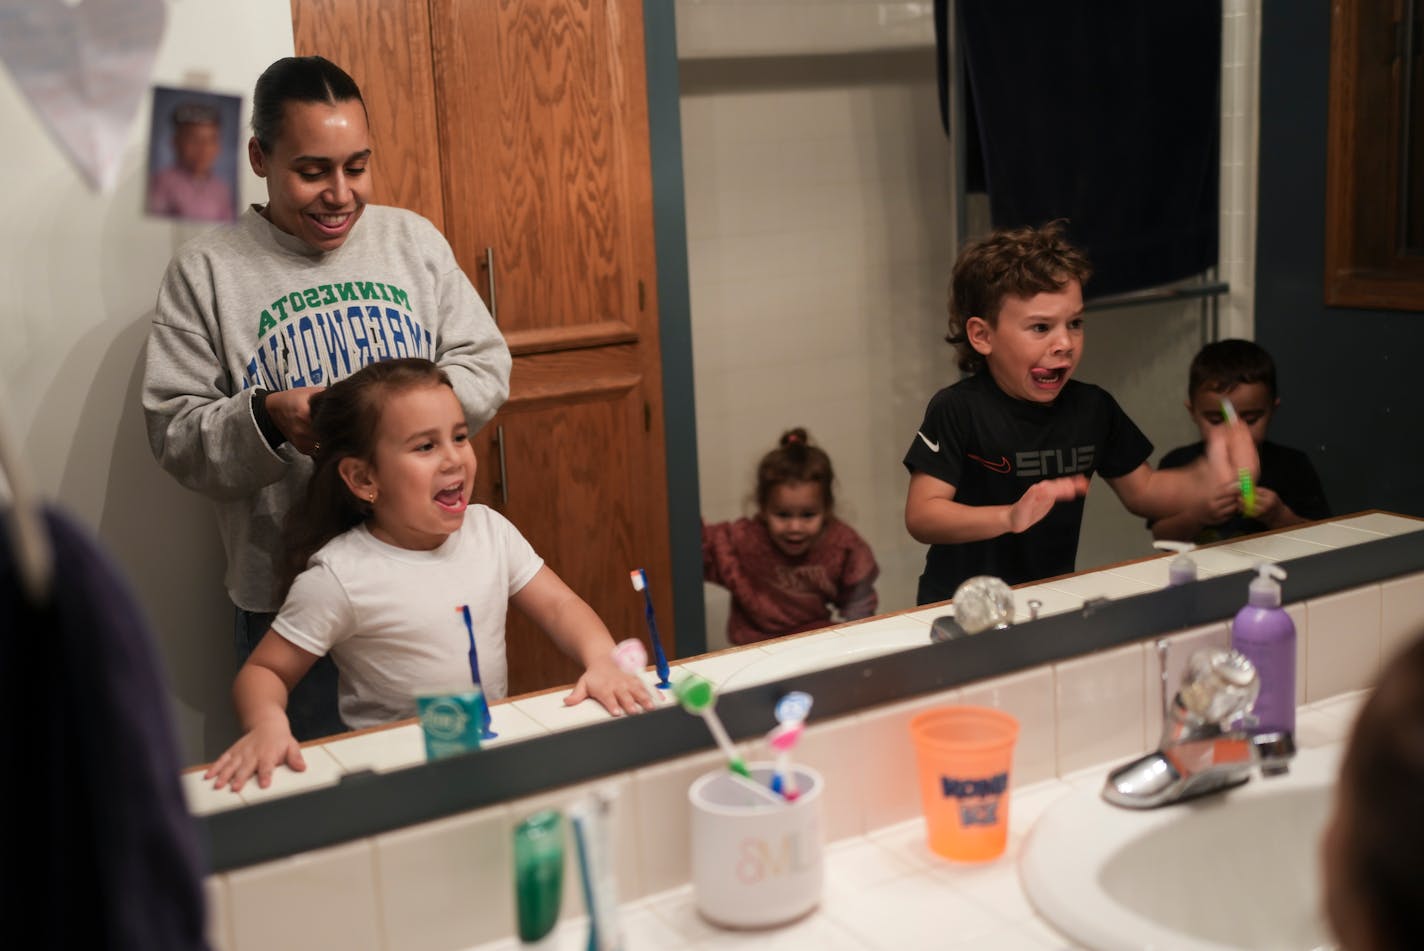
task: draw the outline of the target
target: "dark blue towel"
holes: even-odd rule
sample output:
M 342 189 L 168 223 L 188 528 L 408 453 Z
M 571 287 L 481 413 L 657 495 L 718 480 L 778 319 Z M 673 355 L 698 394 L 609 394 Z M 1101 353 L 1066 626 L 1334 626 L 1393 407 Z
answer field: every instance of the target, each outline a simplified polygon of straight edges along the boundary
M 23 594 L 7 536 L 0 531 L 0 750 L 6 802 L 0 851 L 0 919 L 12 936 L 29 934 L 25 947 L 146 950 L 205 949 L 203 867 L 197 828 L 186 807 L 178 779 L 180 766 L 159 659 L 144 621 L 119 573 L 84 530 L 59 514 L 46 515 L 55 559 L 54 591 L 46 604 L 31 604 Z
M 1090 297 L 1146 288 L 1197 275 L 1217 263 L 1221 37 L 1221 2 L 1144 3 L 1139 0 L 1067 3 L 1062 0 L 957 0 L 958 22 L 967 78 L 967 149 L 980 148 L 994 226 L 1038 225 L 1056 218 L 1069 218 L 1069 235 L 1088 252 L 1095 268 Z

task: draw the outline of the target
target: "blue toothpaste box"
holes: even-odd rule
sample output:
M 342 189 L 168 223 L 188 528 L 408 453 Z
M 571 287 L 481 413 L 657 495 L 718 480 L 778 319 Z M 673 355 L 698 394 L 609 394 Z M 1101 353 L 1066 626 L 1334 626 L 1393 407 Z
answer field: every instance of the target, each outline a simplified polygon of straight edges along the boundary
M 427 760 L 434 760 L 480 748 L 482 713 L 485 702 L 482 691 L 477 685 L 454 692 L 417 697 L 418 713 L 424 736 Z

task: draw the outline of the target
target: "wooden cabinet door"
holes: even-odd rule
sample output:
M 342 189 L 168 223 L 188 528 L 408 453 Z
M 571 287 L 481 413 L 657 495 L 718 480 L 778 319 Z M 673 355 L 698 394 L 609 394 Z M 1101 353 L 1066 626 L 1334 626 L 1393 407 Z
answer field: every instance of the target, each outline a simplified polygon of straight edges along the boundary
M 498 509 L 520 530 L 546 562 L 604 620 L 616 640 L 647 637 L 642 596 L 633 589 L 628 573 L 639 566 L 647 570 L 661 629 L 671 621 L 671 585 L 666 524 L 666 493 L 661 460 L 649 458 L 648 432 L 652 417 L 646 386 L 632 345 L 530 356 L 515 364 L 517 397 L 475 439 L 480 466 L 475 498 Z M 526 619 L 511 610 L 506 635 L 511 695 L 575 681 L 582 670 Z M 669 628 L 660 631 L 666 653 L 675 654 Z
M 515 354 L 641 340 L 656 336 L 656 312 L 646 305 L 654 268 L 651 186 L 641 0 L 430 0 L 435 84 L 439 113 L 446 225 L 458 260 L 470 275 L 481 274 L 481 292 L 496 299 L 500 326 Z M 493 268 L 487 268 L 486 252 L 494 253 Z

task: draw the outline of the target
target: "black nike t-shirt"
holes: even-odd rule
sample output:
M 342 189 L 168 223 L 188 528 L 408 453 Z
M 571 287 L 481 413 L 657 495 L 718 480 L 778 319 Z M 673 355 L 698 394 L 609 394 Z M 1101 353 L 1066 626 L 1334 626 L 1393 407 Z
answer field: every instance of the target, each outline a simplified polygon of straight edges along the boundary
M 980 372 L 938 392 L 931 400 L 920 428 L 903 460 L 907 469 L 937 478 L 955 487 L 955 501 L 968 505 L 1004 505 L 1016 503 L 1031 485 L 1042 480 L 1080 473 L 1090 478 L 1097 471 L 1107 479 L 1127 475 L 1149 459 L 1153 445 L 1103 388 L 1070 379 L 1052 405 L 1012 398 L 999 389 L 988 372 Z M 949 600 L 960 583 L 974 575 L 993 575 L 1012 585 L 1073 572 L 1085 499 L 1055 504 L 1046 517 L 1026 531 L 971 543 L 930 545 L 919 586 L 918 604 Z

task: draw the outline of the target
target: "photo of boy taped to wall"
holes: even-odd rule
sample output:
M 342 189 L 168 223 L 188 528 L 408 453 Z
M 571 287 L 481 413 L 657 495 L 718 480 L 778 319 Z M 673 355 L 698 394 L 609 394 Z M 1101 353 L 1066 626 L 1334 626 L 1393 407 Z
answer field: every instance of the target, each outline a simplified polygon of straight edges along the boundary
M 150 138 L 149 169 L 146 208 L 149 215 L 207 222 L 232 222 L 236 216 L 236 181 L 241 98 L 194 90 L 155 87 Z

